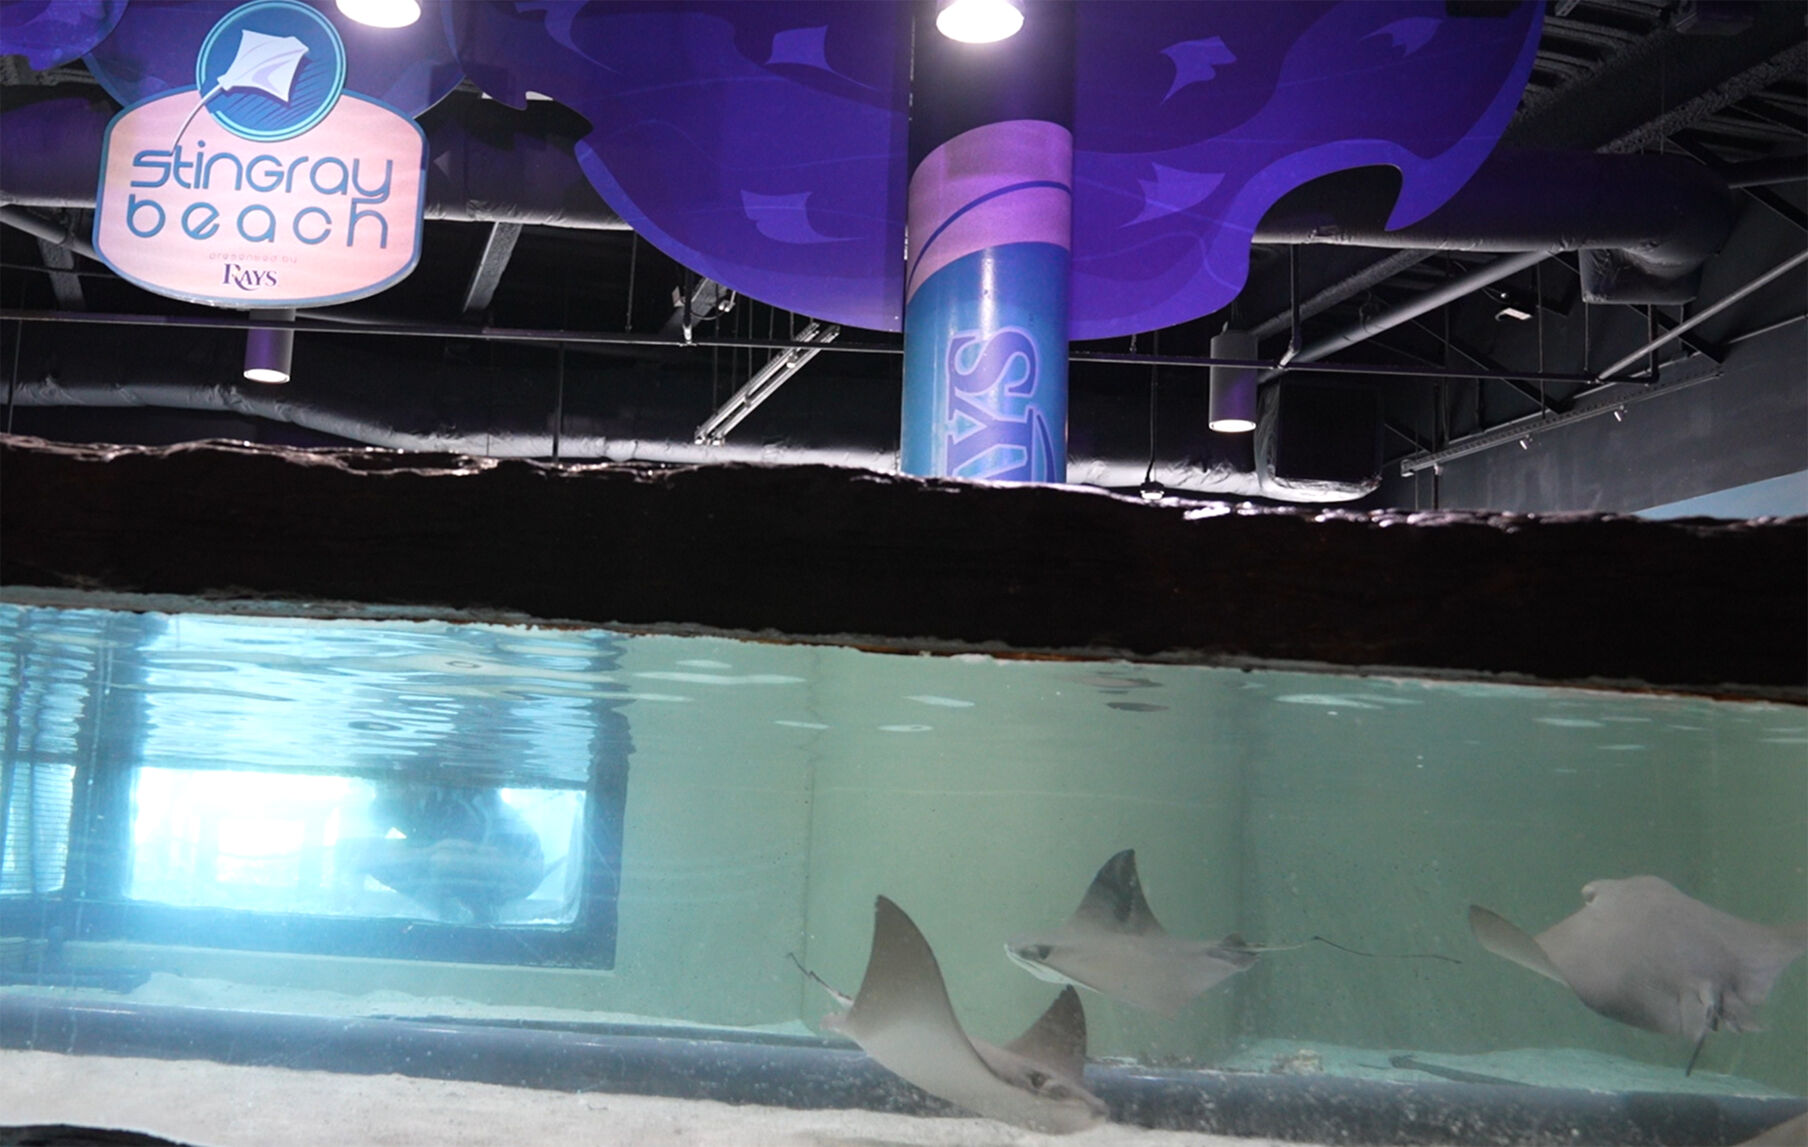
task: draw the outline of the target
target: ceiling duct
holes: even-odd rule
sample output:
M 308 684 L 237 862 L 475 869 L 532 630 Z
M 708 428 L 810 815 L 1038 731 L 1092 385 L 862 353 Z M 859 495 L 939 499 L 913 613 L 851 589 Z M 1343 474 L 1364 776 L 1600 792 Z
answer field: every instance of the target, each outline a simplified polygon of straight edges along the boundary
M 1445 205 L 1418 223 L 1391 230 L 1385 227 L 1399 179 L 1392 169 L 1367 169 L 1319 181 L 1281 199 L 1264 219 L 1254 236 L 1258 242 L 1341 244 L 1426 251 L 1581 253 L 1583 296 L 1590 303 L 1678 304 L 1695 298 L 1703 265 L 1719 250 L 1737 220 L 1740 202 L 1722 178 L 1699 163 L 1681 156 L 1576 152 L 1500 151 Z
M 821 464 L 896 472 L 897 390 L 851 385 L 832 370 L 812 370 L 788 383 L 783 411 L 763 408 L 725 444 L 694 442 L 697 417 L 711 404 L 709 375 L 591 362 L 568 365 L 561 400 L 553 371 L 531 369 L 533 351 L 513 347 L 514 358 L 493 367 L 455 356 L 431 363 L 370 349 L 365 340 L 316 334 L 298 344 L 294 380 L 279 389 L 237 382 L 243 344 L 236 331 L 223 332 L 198 354 L 199 344 L 167 331 L 142 331 L 129 345 L 72 334 L 30 340 L 10 399 L 19 408 L 78 407 L 226 413 L 283 423 L 349 442 L 391 449 L 505 458 L 552 458 L 571 460 L 696 464 L 733 461 L 784 464 Z M 1258 477 L 1247 436 L 1214 435 L 1204 428 L 1204 387 L 1175 387 L 1163 391 L 1163 406 L 1188 433 L 1165 433 L 1152 451 L 1143 410 L 1113 393 L 1075 395 L 1068 478 L 1070 483 L 1134 491 L 1148 476 L 1176 495 L 1334 503 L 1352 501 L 1373 489 L 1368 481 L 1291 487 Z
M 438 407 L 398 408 L 390 402 L 363 411 L 291 384 L 279 393 L 231 384 L 202 384 L 172 380 L 106 383 L 41 377 L 19 381 L 13 399 L 19 407 L 63 406 L 171 409 L 233 413 L 294 425 L 356 443 L 394 450 L 501 458 L 546 458 L 554 455 L 554 431 L 545 411 L 526 424 L 470 426 L 447 422 Z M 604 461 L 688 465 L 742 462 L 782 465 L 817 464 L 895 473 L 898 467 L 894 445 L 761 440 L 700 443 L 659 433 L 640 438 L 604 432 L 581 417 L 560 429 L 556 456 L 566 461 Z M 1118 489 L 1133 489 L 1149 475 L 1175 495 L 1242 498 L 1261 497 L 1298 502 L 1346 503 L 1372 491 L 1373 484 L 1319 483 L 1307 488 L 1294 484 L 1267 482 L 1237 463 L 1222 458 L 1168 457 L 1155 459 L 1069 454 L 1068 483 Z

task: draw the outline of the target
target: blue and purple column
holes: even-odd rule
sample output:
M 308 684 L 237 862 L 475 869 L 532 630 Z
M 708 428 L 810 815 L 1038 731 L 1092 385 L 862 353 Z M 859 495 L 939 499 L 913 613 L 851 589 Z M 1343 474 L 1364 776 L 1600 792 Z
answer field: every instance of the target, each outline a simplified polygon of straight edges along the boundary
M 945 38 L 935 29 L 933 5 L 925 4 L 915 34 L 909 138 L 911 177 L 908 189 L 901 470 L 912 475 L 1057 483 L 1065 480 L 1070 261 L 1072 229 L 1073 10 L 1066 1 L 1042 0 L 1028 5 L 1022 32 L 997 44 L 963 44 Z

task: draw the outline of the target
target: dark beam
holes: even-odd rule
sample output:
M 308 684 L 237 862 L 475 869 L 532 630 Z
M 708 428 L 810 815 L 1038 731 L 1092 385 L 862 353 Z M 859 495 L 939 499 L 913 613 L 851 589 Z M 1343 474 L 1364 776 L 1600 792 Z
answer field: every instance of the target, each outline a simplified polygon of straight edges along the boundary
M 1500 381 L 1504 381 L 1520 394 L 1535 403 L 1541 411 L 1559 412 L 1563 406 L 1549 401 L 1544 391 L 1516 378 L 1506 378 L 1496 361 L 1478 351 L 1473 350 L 1458 340 L 1444 338 L 1441 332 L 1434 331 L 1420 320 L 1413 320 L 1413 324 L 1440 339 L 1449 350 L 1480 368 L 1490 372 L 1503 374 Z
M 1808 215 L 1768 186 L 1754 185 L 1739 188 L 1740 192 L 1768 209 L 1800 230 L 1808 232 Z M 1693 158 L 1711 167 L 1721 166 L 1722 161 L 1698 141 L 1683 133 L 1667 141 Z
M 1384 420 L 1384 428 L 1412 446 L 1416 452 L 1427 453 L 1435 449 L 1434 443 L 1422 438 L 1414 432 L 1390 420 Z
M 1770 187 L 1755 186 L 1741 189 L 1742 193 L 1748 196 L 1801 231 L 1808 232 L 1808 215 L 1781 196 Z
M 466 318 L 478 315 L 489 308 L 522 230 L 521 223 L 495 222 L 490 225 L 484 246 L 470 280 L 461 312 Z
M 59 307 L 68 310 L 85 310 L 85 299 L 78 277 L 73 273 L 75 266 L 73 253 L 67 248 L 39 238 L 38 245 L 42 260 L 49 273 L 50 284 Z
M 1699 338 L 1693 332 L 1686 332 L 1678 336 L 1677 341 L 1693 354 L 1704 356 L 1717 364 L 1725 362 L 1726 353 L 1723 347 Z M 1668 333 L 1678 328 L 1679 320 L 1659 310 L 1651 310 L 1650 316 L 1661 333 Z M 1643 310 L 1628 304 L 1619 304 L 1635 310 Z

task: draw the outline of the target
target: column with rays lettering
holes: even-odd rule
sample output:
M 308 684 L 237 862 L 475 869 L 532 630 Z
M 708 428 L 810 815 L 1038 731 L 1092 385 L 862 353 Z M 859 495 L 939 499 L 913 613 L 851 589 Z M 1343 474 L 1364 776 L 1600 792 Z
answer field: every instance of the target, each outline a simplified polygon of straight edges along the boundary
M 1068 3 L 1049 0 L 1030 5 L 1018 35 L 987 45 L 955 42 L 936 30 L 933 5 L 924 5 L 915 30 L 910 122 L 904 377 L 900 464 L 905 473 L 975 479 L 1061 482 L 1066 472 L 1067 359 L 1072 202 L 1073 11 Z

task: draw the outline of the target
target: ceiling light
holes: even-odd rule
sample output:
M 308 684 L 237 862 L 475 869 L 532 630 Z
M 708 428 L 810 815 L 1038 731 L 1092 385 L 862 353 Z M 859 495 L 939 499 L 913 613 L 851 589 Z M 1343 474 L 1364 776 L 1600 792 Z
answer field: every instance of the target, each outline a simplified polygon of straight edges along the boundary
M 1224 433 L 1243 433 L 1255 430 L 1256 420 L 1257 370 L 1252 366 L 1211 366 L 1208 423 L 1213 431 Z M 1257 341 L 1253 333 L 1227 330 L 1212 339 L 1210 356 L 1214 359 L 1251 360 L 1257 356 Z
M 359 23 L 380 28 L 397 28 L 409 26 L 418 21 L 421 15 L 421 5 L 419 0 L 336 0 L 339 11 L 348 18 Z
M 1497 310 L 1495 317 L 1496 321 L 1500 321 L 1504 319 L 1512 319 L 1518 321 L 1527 321 L 1533 317 L 1531 313 L 1513 305 L 1506 305 Z
M 1021 29 L 1024 19 L 1020 0 L 942 0 L 936 21 L 937 28 L 944 35 L 959 42 L 978 44 L 998 42 L 1014 35 Z
M 248 381 L 272 384 L 290 382 L 294 333 L 293 329 L 252 329 L 247 332 L 243 377 Z M 260 317 L 291 322 L 296 318 L 294 309 L 271 309 Z

